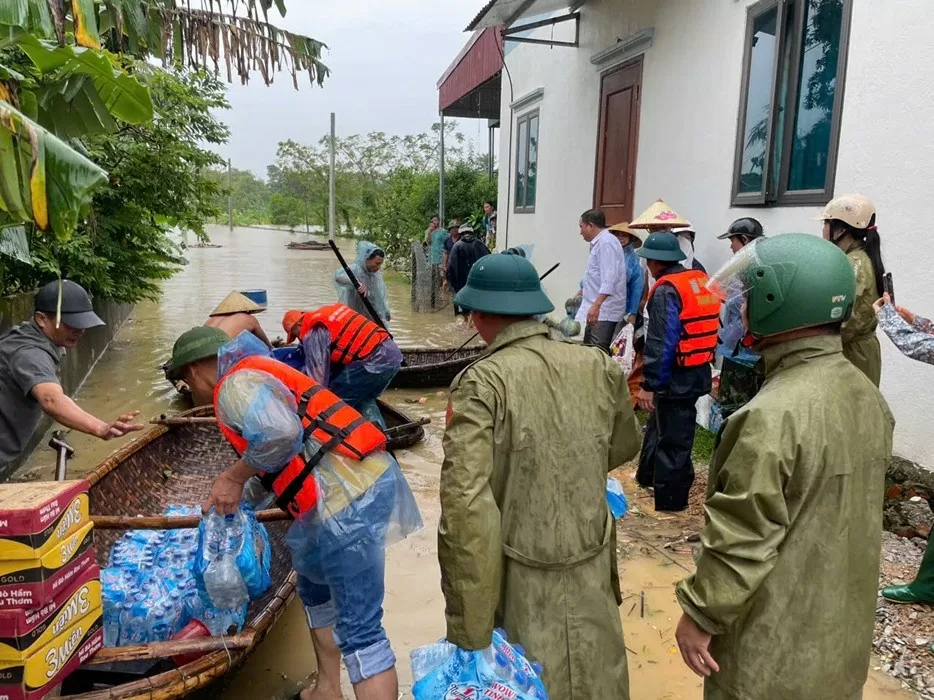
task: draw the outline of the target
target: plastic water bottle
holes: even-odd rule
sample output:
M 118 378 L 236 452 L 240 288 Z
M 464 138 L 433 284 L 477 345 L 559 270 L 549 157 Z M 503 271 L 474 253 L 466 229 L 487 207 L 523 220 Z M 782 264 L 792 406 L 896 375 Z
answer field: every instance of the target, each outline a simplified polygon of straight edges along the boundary
M 204 573 L 204 585 L 214 607 L 219 610 L 237 609 L 249 603 L 249 596 L 235 559 L 243 540 L 243 529 L 240 520 L 231 515 L 222 520 L 216 516 L 210 516 L 206 530 L 207 541 L 206 554 L 209 558 L 214 554 L 213 558 Z
M 513 679 L 513 667 L 508 658 L 493 645 L 480 652 L 480 657 L 481 661 L 478 665 L 478 674 L 482 682 L 488 685 L 494 682 L 511 683 Z
M 129 594 L 129 589 L 124 572 L 116 568 L 108 568 L 101 571 L 101 578 L 103 606 L 104 642 L 107 647 L 115 647 L 119 644 L 120 628 L 120 618 Z
M 453 655 L 456 649 L 455 645 L 443 640 L 436 643 L 427 645 L 414 649 L 410 654 L 410 662 L 414 681 L 417 682 L 437 669 Z
M 138 591 L 125 605 L 120 617 L 120 646 L 143 644 L 148 642 L 150 636 L 148 614 L 150 606 L 147 594 L 143 591 Z
M 606 496 L 608 504 L 614 519 L 620 519 L 628 512 L 628 505 L 626 497 L 621 484 L 614 478 L 608 476 Z

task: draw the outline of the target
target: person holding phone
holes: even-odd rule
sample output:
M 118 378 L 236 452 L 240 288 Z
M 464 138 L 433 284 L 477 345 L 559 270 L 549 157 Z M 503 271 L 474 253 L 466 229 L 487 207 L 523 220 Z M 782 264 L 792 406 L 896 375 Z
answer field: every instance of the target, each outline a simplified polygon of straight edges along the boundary
M 872 303 L 884 293 L 883 280 L 885 270 L 881 255 L 881 242 L 876 226 L 876 211 L 871 201 L 863 195 L 853 194 L 838 197 L 829 202 L 817 220 L 823 221 L 823 238 L 837 245 L 848 256 L 856 278 L 856 298 L 851 318 L 842 326 L 843 354 L 866 375 L 878 388 L 881 378 L 881 347 L 876 334 L 878 323 Z

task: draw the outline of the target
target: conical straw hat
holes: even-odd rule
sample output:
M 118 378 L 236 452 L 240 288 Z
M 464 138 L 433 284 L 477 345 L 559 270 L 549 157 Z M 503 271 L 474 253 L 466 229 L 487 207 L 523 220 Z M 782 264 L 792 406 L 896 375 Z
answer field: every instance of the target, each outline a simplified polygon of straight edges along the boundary
M 210 313 L 210 317 L 228 315 L 238 313 L 258 313 L 264 311 L 265 309 L 237 291 L 233 291 Z
M 638 217 L 629 224 L 630 228 L 672 228 L 690 226 L 689 222 L 681 217 L 668 206 L 663 200 L 659 199 Z
M 610 226 L 608 230 L 618 232 L 626 233 L 633 236 L 643 243 L 649 234 L 645 231 L 631 228 L 629 224 L 625 222 L 623 222 Z

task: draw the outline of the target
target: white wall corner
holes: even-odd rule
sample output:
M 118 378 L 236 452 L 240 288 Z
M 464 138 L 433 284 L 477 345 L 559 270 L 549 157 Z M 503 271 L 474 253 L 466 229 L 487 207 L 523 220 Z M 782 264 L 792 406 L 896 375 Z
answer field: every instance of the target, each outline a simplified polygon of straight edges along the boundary
M 545 92 L 543 87 L 539 87 L 529 92 L 515 100 L 510 104 L 511 109 L 514 111 L 520 110 L 542 100 Z
M 624 38 L 617 38 L 616 42 L 607 48 L 591 55 L 590 62 L 601 72 L 633 58 L 647 51 L 654 44 L 655 28 L 651 27 Z

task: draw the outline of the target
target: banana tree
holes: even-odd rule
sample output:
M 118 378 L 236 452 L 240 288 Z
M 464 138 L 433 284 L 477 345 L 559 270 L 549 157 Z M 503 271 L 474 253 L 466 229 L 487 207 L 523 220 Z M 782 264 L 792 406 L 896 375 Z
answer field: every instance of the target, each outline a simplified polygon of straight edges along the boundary
M 276 28 L 267 19 L 273 4 L 281 15 L 285 16 L 284 0 L 202 0 L 193 8 L 191 0 L 49 0 L 0 0 L 0 253 L 22 252 L 21 224 L 32 225 L 36 231 L 66 241 L 89 206 L 94 189 L 106 181 L 106 173 L 61 139 L 75 139 L 85 134 L 115 129 L 118 123 L 138 124 L 152 119 L 152 103 L 145 83 L 122 67 L 117 55 L 124 53 L 140 58 L 157 58 L 166 66 L 210 69 L 246 83 L 254 70 L 269 85 L 278 71 L 288 72 L 297 89 L 299 74 L 307 74 L 312 84 L 322 85 L 329 69 L 320 61 L 324 45 L 319 41 Z M 21 51 L 30 63 L 16 63 Z

